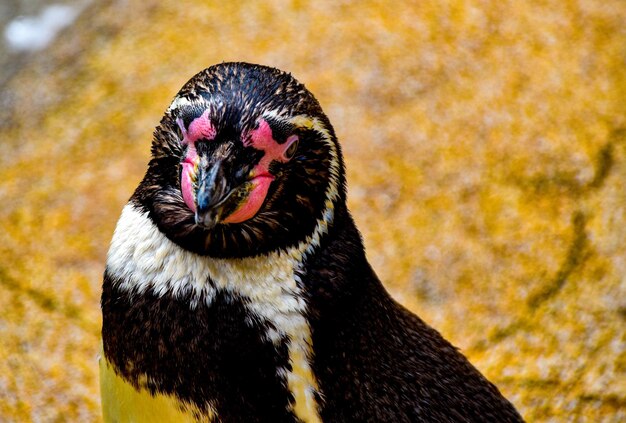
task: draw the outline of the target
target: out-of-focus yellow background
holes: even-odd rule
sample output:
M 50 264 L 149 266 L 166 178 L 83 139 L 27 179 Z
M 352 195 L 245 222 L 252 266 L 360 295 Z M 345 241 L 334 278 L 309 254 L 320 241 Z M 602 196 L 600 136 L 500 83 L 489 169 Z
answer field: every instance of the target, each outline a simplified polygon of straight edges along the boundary
M 100 417 L 97 366 L 100 322 L 99 295 L 106 252 L 119 212 L 146 170 L 152 131 L 177 90 L 198 70 L 221 61 L 251 61 L 289 70 L 317 96 L 341 139 L 348 170 L 349 204 L 365 240 L 370 261 L 392 294 L 449 338 L 515 404 L 528 421 L 626 421 L 626 4 L 623 0 L 531 1 L 468 0 L 403 2 L 363 1 L 113 1 L 93 2 L 45 51 L 20 56 L 20 69 L 2 85 L 0 97 L 0 421 L 98 421 Z

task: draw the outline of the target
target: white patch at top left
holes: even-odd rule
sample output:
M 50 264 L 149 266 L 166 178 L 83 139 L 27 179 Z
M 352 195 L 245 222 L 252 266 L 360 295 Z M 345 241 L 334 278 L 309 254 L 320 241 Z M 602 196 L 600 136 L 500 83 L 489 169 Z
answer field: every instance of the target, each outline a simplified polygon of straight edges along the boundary
M 36 16 L 20 16 L 12 20 L 5 28 L 4 33 L 4 37 L 9 49 L 17 52 L 22 51 L 38 51 L 43 49 L 49 45 L 60 31 L 74 22 L 74 21 L 81 11 L 81 7 L 58 4 L 53 4 L 44 8 L 40 14 Z

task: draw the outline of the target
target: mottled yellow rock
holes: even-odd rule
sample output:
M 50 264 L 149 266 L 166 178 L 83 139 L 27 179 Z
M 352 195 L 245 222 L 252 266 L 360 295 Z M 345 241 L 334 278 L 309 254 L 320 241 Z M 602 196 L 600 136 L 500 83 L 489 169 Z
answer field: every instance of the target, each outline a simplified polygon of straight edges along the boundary
M 96 358 L 99 342 L 99 291 L 106 251 L 119 212 L 146 168 L 152 131 L 175 92 L 195 72 L 215 62 L 238 60 L 272 65 L 290 71 L 318 97 L 341 138 L 348 168 L 350 206 L 366 241 L 369 259 L 393 294 L 449 338 L 510 398 L 529 421 L 626 421 L 626 4 L 622 0 L 539 2 L 499 1 L 341 2 L 319 1 L 221 2 L 96 2 L 44 53 L 32 59 L 2 91 L 0 181 L 0 421 L 96 421 L 100 419 Z

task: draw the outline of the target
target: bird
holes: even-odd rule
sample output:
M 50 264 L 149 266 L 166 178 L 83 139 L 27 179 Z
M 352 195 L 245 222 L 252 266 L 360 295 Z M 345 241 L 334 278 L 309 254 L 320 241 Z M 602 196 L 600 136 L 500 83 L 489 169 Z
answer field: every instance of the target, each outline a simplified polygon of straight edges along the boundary
M 99 367 L 104 422 L 520 422 L 524 420 L 512 404 L 453 346 L 434 329 L 391 297 L 366 259 L 362 238 L 348 209 L 345 166 L 336 133 L 316 98 L 289 73 L 271 67 L 240 62 L 216 64 L 196 74 L 181 88 L 154 131 L 148 170 L 121 213 L 108 250 L 102 288 L 102 350 Z

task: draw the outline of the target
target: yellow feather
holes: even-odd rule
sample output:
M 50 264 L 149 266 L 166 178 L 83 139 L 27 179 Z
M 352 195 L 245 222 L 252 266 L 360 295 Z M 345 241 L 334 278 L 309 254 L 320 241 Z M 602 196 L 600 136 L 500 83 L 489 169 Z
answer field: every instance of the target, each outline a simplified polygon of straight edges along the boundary
M 193 412 L 192 408 L 178 400 L 174 397 L 160 394 L 153 396 L 146 389 L 137 390 L 117 374 L 103 356 L 99 359 L 100 373 L 100 384 L 103 414 L 103 422 L 108 423 L 120 423 L 187 422 L 211 421 L 213 416 L 203 416 L 199 418 Z
M 307 357 L 307 353 L 300 348 L 290 348 L 289 352 L 289 356 L 292 366 L 292 370 L 287 376 L 288 386 L 294 397 L 294 402 L 292 406 L 292 410 L 297 417 L 304 422 L 309 423 L 314 423 L 321 422 L 318 412 L 316 402 L 314 396 L 314 392 L 318 389 L 316 380 L 308 363 Z

